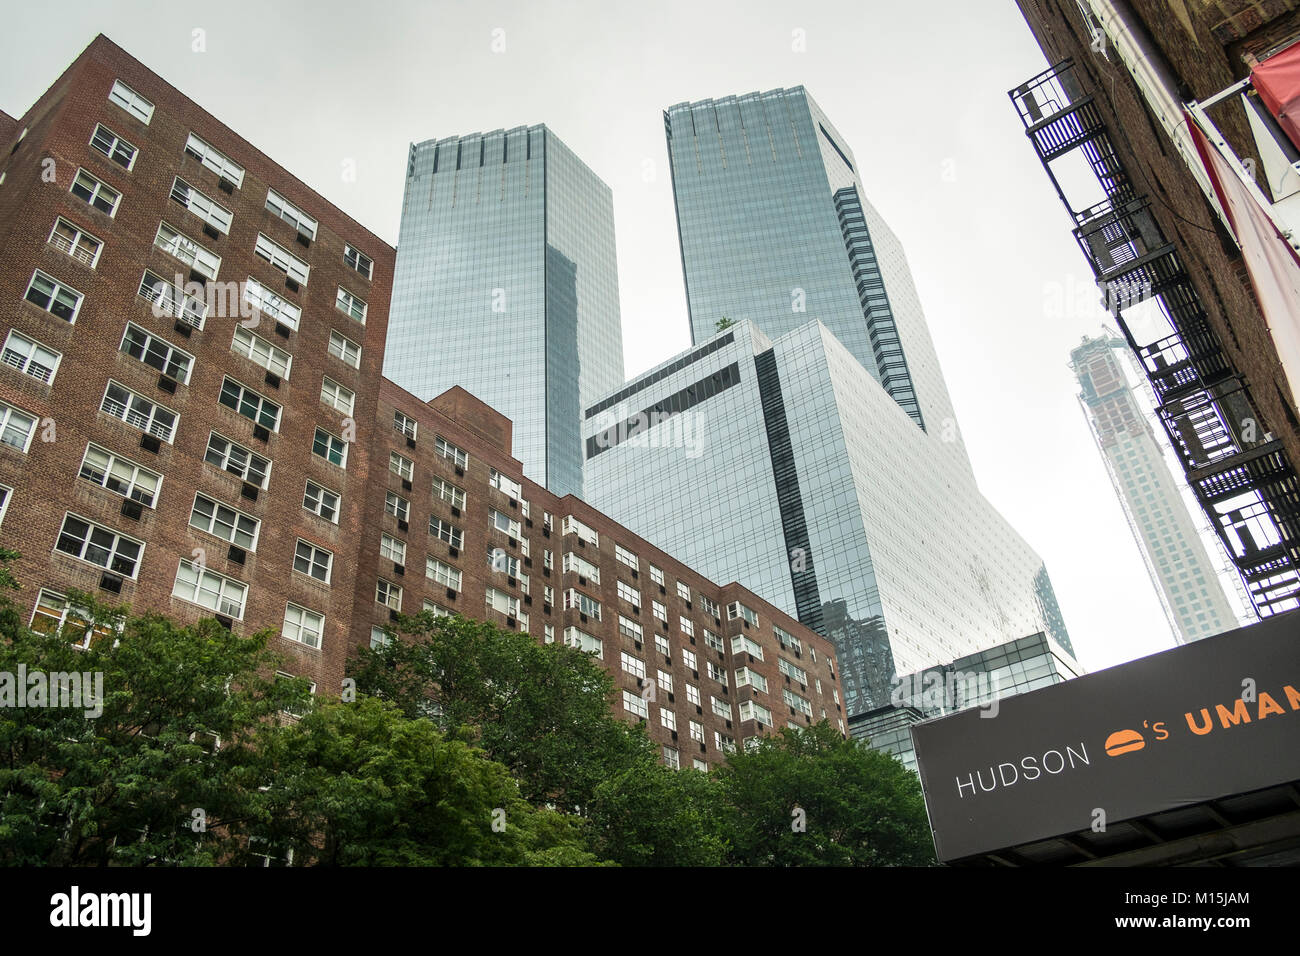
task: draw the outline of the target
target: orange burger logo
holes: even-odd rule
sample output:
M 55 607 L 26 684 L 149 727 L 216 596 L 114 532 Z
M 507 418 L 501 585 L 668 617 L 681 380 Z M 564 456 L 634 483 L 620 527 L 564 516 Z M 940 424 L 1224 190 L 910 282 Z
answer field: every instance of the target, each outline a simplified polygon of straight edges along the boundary
M 1126 729 L 1112 733 L 1106 740 L 1104 749 L 1108 756 L 1116 756 L 1143 749 L 1146 744 L 1144 737 L 1139 731 Z

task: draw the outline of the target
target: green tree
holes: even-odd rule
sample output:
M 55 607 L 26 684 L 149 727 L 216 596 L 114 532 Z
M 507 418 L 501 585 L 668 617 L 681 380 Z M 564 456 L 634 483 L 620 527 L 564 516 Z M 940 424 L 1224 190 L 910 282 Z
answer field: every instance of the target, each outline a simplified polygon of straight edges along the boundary
M 735 321 L 725 316 L 723 316 L 715 325 L 716 331 L 719 333 L 735 325 Z
M 722 831 L 720 787 L 709 775 L 693 769 L 675 771 L 652 761 L 643 761 L 601 784 L 589 809 L 592 842 L 598 855 L 628 866 L 716 866 L 724 864 L 726 847 Z
M 825 721 L 804 730 L 787 729 L 761 740 L 753 751 L 736 753 L 715 773 L 723 795 L 724 832 L 730 845 L 729 862 L 734 865 L 835 866 L 934 865 L 934 855 L 923 798 L 917 778 L 892 756 L 873 750 L 854 738 L 845 739 Z
M 429 611 L 401 619 L 396 628 L 403 636 L 375 649 L 363 648 L 348 667 L 359 692 L 390 700 L 409 718 L 428 716 L 445 735 L 475 743 L 519 778 L 522 798 L 534 805 L 549 803 L 566 810 L 587 806 L 601 783 L 656 753 L 644 731 L 616 718 L 610 707 L 615 688 L 612 676 L 589 654 L 560 644 L 540 645 L 530 636 L 459 616 L 436 617 Z

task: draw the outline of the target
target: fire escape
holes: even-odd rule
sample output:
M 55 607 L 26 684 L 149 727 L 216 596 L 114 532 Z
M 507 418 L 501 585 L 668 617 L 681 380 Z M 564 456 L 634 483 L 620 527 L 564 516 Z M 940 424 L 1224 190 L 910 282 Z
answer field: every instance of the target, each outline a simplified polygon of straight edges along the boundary
M 1107 305 L 1150 382 L 1160 420 L 1180 458 L 1186 478 L 1241 575 L 1257 614 L 1262 617 L 1300 606 L 1300 482 L 1281 445 L 1263 427 L 1244 382 L 1227 359 L 1178 252 L 1151 213 L 1149 199 L 1139 194 L 1119 157 L 1095 99 L 1081 85 L 1072 60 L 1065 59 L 1009 93 L 1026 128 L 1026 133 L 1075 225 L 1074 236 L 1090 264 Z M 1078 211 L 1072 206 L 1051 163 L 1077 153 L 1094 174 L 1104 199 Z M 1138 341 L 1134 328 L 1149 341 Z

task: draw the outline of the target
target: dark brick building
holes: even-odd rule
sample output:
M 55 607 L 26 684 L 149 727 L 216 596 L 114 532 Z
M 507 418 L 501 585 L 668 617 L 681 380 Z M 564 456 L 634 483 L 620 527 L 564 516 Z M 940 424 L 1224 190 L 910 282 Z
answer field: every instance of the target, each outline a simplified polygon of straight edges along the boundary
M 19 120 L 0 115 L 0 481 L 0 544 L 23 552 L 15 568 L 34 626 L 51 627 L 72 613 L 64 594 L 74 588 L 188 621 L 214 614 L 239 633 L 272 627 L 289 671 L 311 678 L 321 693 L 338 693 L 347 657 L 395 612 L 438 607 L 597 650 L 627 692 L 615 707 L 647 722 L 671 763 L 714 762 L 723 748 L 772 726 L 842 717 L 830 645 L 737 585 L 715 586 L 573 498 L 558 499 L 521 477 L 506 419 L 458 388 L 425 405 L 381 377 L 395 251 L 101 35 Z M 644 593 L 644 607 L 619 599 L 619 581 Z

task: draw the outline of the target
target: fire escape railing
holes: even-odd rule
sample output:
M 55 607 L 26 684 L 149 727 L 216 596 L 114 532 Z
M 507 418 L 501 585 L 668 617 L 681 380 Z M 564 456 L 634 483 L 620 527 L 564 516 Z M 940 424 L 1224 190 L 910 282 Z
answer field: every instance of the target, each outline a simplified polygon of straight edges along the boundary
M 1081 85 L 1072 60 L 1067 58 L 1008 93 L 1026 128 L 1026 133 L 1075 225 L 1074 235 L 1093 271 L 1104 300 L 1149 379 L 1158 404 L 1156 411 L 1182 463 L 1187 479 L 1245 583 L 1256 612 L 1261 617 L 1300 606 L 1300 480 L 1280 444 L 1264 428 L 1244 381 L 1228 360 L 1178 252 L 1150 211 L 1150 200 L 1136 192 L 1093 96 Z M 1077 211 L 1071 204 L 1051 163 L 1077 152 L 1091 168 L 1105 199 Z M 1165 329 L 1151 341 L 1139 342 L 1132 329 L 1139 326 Z

